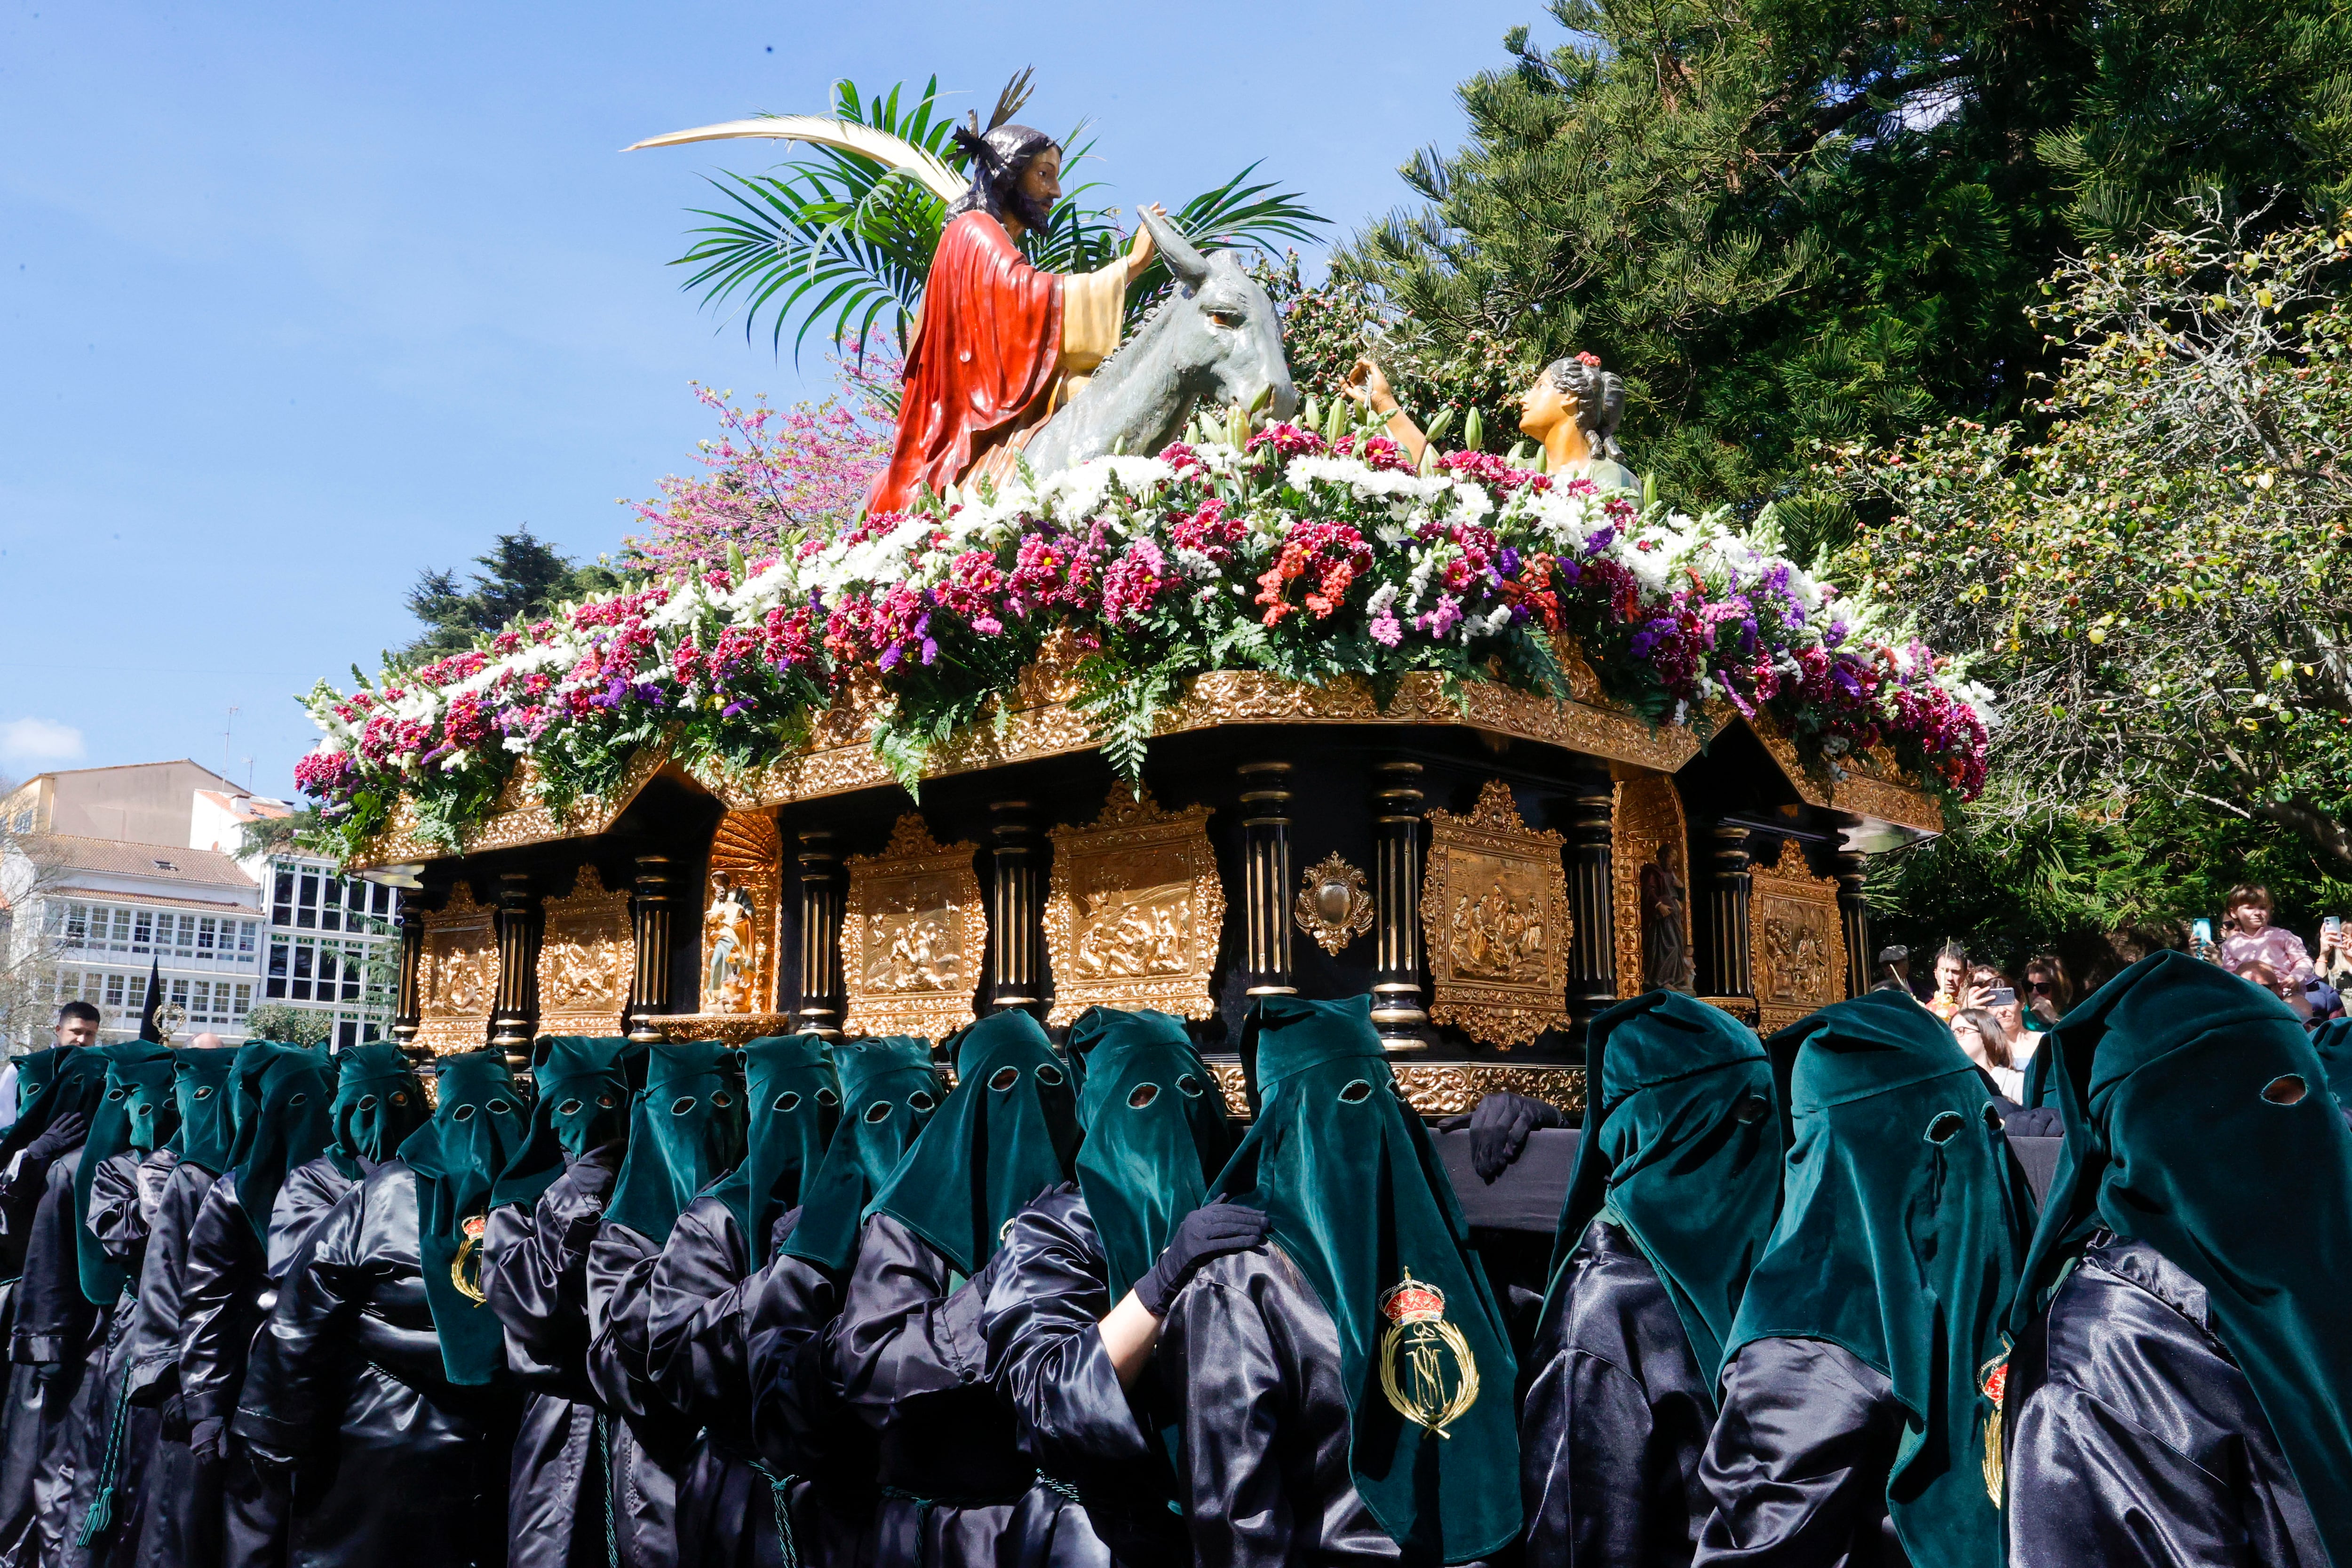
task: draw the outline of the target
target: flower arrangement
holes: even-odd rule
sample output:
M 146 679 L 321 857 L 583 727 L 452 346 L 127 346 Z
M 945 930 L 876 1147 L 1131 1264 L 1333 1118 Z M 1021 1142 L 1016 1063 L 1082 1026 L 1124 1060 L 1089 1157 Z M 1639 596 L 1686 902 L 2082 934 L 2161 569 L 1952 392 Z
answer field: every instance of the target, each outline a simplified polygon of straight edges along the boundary
M 1391 441 L 1275 424 L 1237 442 L 1197 437 L 1152 457 L 1118 456 L 875 517 L 766 558 L 676 571 L 505 631 L 476 649 L 340 694 L 322 682 L 307 702 L 325 735 L 297 775 L 355 851 L 406 796 L 425 833 L 455 847 L 523 758 L 535 763 L 541 799 L 558 813 L 614 784 L 640 747 L 665 743 L 681 762 L 747 769 L 806 739 L 813 717 L 853 687 L 881 697 L 876 749 L 912 789 L 930 747 L 988 717 L 1052 635 L 1078 648 L 1078 701 L 1122 774 L 1138 777 L 1155 713 L 1202 670 L 1246 668 L 1315 685 L 1360 676 L 1384 699 L 1413 670 L 1568 697 L 1554 638 L 1580 644 L 1610 698 L 1654 724 L 1708 725 L 1718 703 L 1751 717 L 1769 712 L 1817 763 L 1879 744 L 1937 787 L 1967 798 L 1982 786 L 1987 740 L 1985 695 L 1923 646 L 1895 634 L 1877 607 L 1842 595 L 1717 515 L 1696 520 L 1477 452 L 1433 453 L 1418 471 Z

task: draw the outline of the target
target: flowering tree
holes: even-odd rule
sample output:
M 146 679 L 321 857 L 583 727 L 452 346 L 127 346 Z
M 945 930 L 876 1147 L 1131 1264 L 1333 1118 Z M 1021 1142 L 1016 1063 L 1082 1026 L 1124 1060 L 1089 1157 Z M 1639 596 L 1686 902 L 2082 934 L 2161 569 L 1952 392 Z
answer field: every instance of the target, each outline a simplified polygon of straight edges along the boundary
M 1417 472 L 1391 441 L 1275 426 L 1253 435 L 1238 424 L 1231 442 L 1204 430 L 1153 457 L 1107 457 L 1055 475 L 960 495 L 719 568 L 688 570 L 507 631 L 474 650 L 342 695 L 320 683 L 310 705 L 325 735 L 297 777 L 356 848 L 405 796 L 426 831 L 454 844 L 523 757 L 536 763 L 541 798 L 557 811 L 614 784 L 639 748 L 660 743 L 685 763 L 748 769 L 805 738 L 813 717 L 854 686 L 880 696 L 876 749 L 911 786 L 930 747 L 986 717 L 1055 635 L 1079 650 L 1080 704 L 1119 772 L 1137 777 L 1156 714 L 1196 672 L 1237 668 L 1316 684 L 1360 676 L 1382 692 L 1413 670 L 1568 696 L 1555 639 L 1580 645 L 1614 699 L 1654 723 L 1713 724 L 1719 712 L 1770 713 L 1817 762 L 1882 744 L 1940 787 L 1965 796 L 1982 785 L 1986 735 L 1974 689 L 1864 600 L 1838 594 L 1719 517 L 1694 520 L 1473 453 L 1435 454 Z
M 885 468 L 891 449 L 893 408 L 903 365 L 894 343 L 877 338 L 835 360 L 838 386 L 834 395 L 780 413 L 760 401 L 748 409 L 728 403 L 728 395 L 698 385 L 697 396 L 721 419 L 723 435 L 698 444 L 699 475 L 665 477 L 659 499 L 631 503 L 646 531 L 625 540 L 625 564 L 640 571 L 725 565 L 730 547 L 751 556 L 775 553 L 812 536 L 840 529 L 856 518 L 874 477 Z
M 2352 866 L 2352 577 L 2345 571 L 2352 523 L 2352 311 L 2342 293 L 2352 274 L 2352 234 L 2324 225 L 2263 233 L 2257 217 L 2228 222 L 2212 205 L 2130 251 L 2095 253 L 2058 269 L 2042 321 L 2067 353 L 2036 436 L 2024 426 L 1952 422 L 1890 449 L 1838 451 L 1828 476 L 1884 522 L 1863 533 L 1849 563 L 1874 590 L 1902 595 L 1939 646 L 1980 656 L 2009 711 L 1993 760 L 2000 786 L 1978 816 L 2014 826 L 2068 813 L 2119 822 L 2158 804 L 2291 829 L 2341 878 Z

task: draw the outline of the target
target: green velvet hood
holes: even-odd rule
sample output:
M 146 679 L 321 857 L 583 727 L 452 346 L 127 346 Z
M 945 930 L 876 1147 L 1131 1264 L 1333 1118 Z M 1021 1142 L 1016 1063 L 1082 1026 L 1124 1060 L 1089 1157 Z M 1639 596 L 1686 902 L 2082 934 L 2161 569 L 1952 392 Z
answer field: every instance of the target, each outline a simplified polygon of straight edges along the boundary
M 1272 1220 L 1272 1237 L 1299 1268 L 1336 1322 L 1352 1421 L 1350 1463 L 1357 1489 L 1381 1528 L 1411 1553 L 1451 1564 L 1489 1556 L 1515 1540 L 1521 1527 L 1515 1356 L 1455 1197 L 1421 1119 L 1402 1101 L 1365 997 L 1333 1003 L 1280 996 L 1263 999 L 1256 1018 L 1255 1076 L 1263 1103 L 1259 1115 L 1210 1194 L 1263 1209 Z
M 1043 1028 L 1026 1012 L 1006 1011 L 992 1015 L 952 1038 L 960 1081 L 875 1197 L 866 1213 L 891 1215 L 940 1251 L 961 1275 L 971 1276 L 997 1251 L 1010 1221 L 1045 1191 L 1068 1179 L 1078 1140 L 1073 1088 Z
M 392 1156 L 413 1132 L 425 1124 L 431 1113 L 423 1087 L 404 1052 L 394 1044 L 371 1040 L 343 1051 L 336 1058 L 337 1079 L 331 1109 L 331 1142 L 327 1152 L 345 1178 L 357 1180 L 364 1173 L 360 1162 L 379 1163 Z
M 570 1161 L 592 1149 L 627 1136 L 635 1083 L 643 1081 L 646 1047 L 625 1037 L 541 1037 L 535 1045 L 533 1077 L 535 1096 L 530 1138 L 493 1189 L 492 1206 L 512 1204 L 531 1205 L 561 1175 Z
M 2212 1329 L 2250 1380 L 2335 1562 L 2352 1563 L 2352 1135 L 2329 1089 L 2326 1068 L 2302 1024 L 2275 996 L 2188 954 L 2164 951 L 2133 964 L 2070 1013 L 2042 1048 L 2059 1053 L 2055 1080 L 2067 1140 L 2012 1311 L 2013 1332 L 2040 1311 L 2091 1236 L 2101 1228 L 2148 1244 L 2205 1287 Z
M 19 1065 L 19 1085 L 31 1084 L 30 1091 L 21 1098 L 22 1110 L 17 1120 L 0 1139 L 0 1169 L 60 1116 L 75 1112 L 93 1117 L 103 1103 L 110 1059 L 100 1047 L 52 1047 L 29 1054 Z
M 89 1226 L 89 1216 L 95 1177 L 101 1163 L 120 1153 L 151 1152 L 154 1146 L 154 1117 L 158 1102 L 166 1100 L 172 1071 L 171 1047 L 144 1040 L 93 1048 L 105 1067 L 100 1102 L 94 1111 L 74 1176 L 79 1275 L 83 1296 L 94 1305 L 110 1305 L 120 1296 L 128 1279 L 126 1267 L 110 1257 Z
M 820 1039 L 811 1036 L 762 1037 L 748 1043 L 744 1054 L 747 1129 L 743 1161 L 710 1190 L 733 1214 L 757 1268 L 768 1261 L 769 1232 L 776 1216 L 795 1206 L 820 1164 L 840 1122 L 840 1081 Z
M 2311 1042 L 2321 1062 L 2330 1092 L 2339 1104 L 2352 1111 L 2352 1016 L 2329 1021 L 2312 1033 Z
M 216 1176 L 226 1167 L 235 1135 L 231 1076 L 238 1052 L 236 1047 L 184 1047 L 173 1051 L 173 1093 L 179 1113 L 179 1126 L 172 1143 L 184 1160 Z
M 1606 1207 L 1633 1237 L 1668 1291 L 1711 1394 L 1723 1361 L 1723 1346 L 1750 1273 L 1771 1235 L 1780 1199 L 1784 1136 L 1770 1063 L 1756 1034 L 1724 1012 L 1685 994 L 1660 990 L 1620 1005 L 1596 1016 L 1589 1029 L 1585 1068 L 1588 1098 L 1583 1132 L 1554 1246 L 1552 1289 L 1587 1227 Z
M 399 1157 L 412 1168 L 416 1179 L 423 1282 L 448 1379 L 452 1384 L 476 1385 L 490 1383 L 503 1364 L 503 1332 L 499 1321 L 487 1306 L 480 1280 L 483 1241 L 491 1185 L 522 1144 L 529 1129 L 529 1110 L 500 1054 L 494 1050 L 444 1056 L 438 1065 L 435 1116 L 400 1145 Z
M 744 1089 L 738 1055 L 719 1041 L 651 1045 L 645 1088 L 633 1098 L 628 1133 L 628 1150 L 604 1216 L 630 1228 L 657 1246 L 666 1241 L 678 1215 L 703 1190 L 742 1158 L 745 1129 Z
M 333 1137 L 332 1105 L 335 1095 L 335 1075 L 329 1059 L 317 1051 L 286 1046 L 272 1057 L 240 1062 L 236 1070 L 240 1098 L 250 1109 L 239 1121 L 229 1158 L 236 1177 L 236 1195 L 256 1235 L 266 1249 L 275 1197 L 290 1171 L 324 1152 Z
M 1986 1084 L 1942 1023 L 1907 996 L 1880 992 L 1835 1005 L 1774 1036 L 1768 1044 L 1782 1104 L 1793 1122 L 1780 1220 L 1748 1281 L 1725 1347 L 1727 1360 L 1748 1342 L 1767 1338 L 1813 1338 L 1841 1346 L 1887 1377 L 1908 1418 L 1886 1494 L 1891 1519 L 1913 1562 L 1958 1568 L 1997 1568 L 2005 1560 L 1999 1496 L 1999 1405 L 1984 1390 L 2008 1354 L 2001 1317 L 2019 1274 L 2031 1228 L 2031 1194 L 2009 1149 Z
M 1076 1163 L 1076 1177 L 1107 1255 L 1110 1300 L 1118 1301 L 1164 1251 L 1179 1221 L 1202 1203 L 1209 1183 L 1223 1167 L 1234 1143 L 1222 1095 L 1179 1018 L 1155 1011 L 1126 1012 L 1099 1006 L 1086 1011 L 1074 1024 L 1068 1041 L 1072 1068 L 1080 1074 L 1076 1116 L 1084 1136 Z
M 840 1276 L 856 1256 L 861 1219 L 866 1208 L 935 1112 L 942 1091 L 928 1042 L 909 1037 L 887 1037 L 837 1042 L 831 1048 L 841 1086 L 843 1121 L 812 1178 L 803 1186 L 801 1216 L 779 1250 Z

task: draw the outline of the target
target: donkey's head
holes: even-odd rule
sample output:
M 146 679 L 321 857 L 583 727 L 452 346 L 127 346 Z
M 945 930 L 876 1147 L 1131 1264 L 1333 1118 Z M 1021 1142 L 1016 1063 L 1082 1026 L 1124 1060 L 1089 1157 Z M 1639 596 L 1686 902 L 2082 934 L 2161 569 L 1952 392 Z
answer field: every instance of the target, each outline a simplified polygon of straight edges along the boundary
M 1175 281 L 1174 294 L 1165 304 L 1156 351 L 1177 374 L 1185 391 L 1202 400 L 1251 405 L 1270 390 L 1272 416 L 1287 419 L 1299 404 L 1285 356 L 1278 313 L 1264 289 L 1247 274 L 1236 251 L 1227 249 L 1204 256 L 1174 226 L 1146 210 L 1140 214 Z

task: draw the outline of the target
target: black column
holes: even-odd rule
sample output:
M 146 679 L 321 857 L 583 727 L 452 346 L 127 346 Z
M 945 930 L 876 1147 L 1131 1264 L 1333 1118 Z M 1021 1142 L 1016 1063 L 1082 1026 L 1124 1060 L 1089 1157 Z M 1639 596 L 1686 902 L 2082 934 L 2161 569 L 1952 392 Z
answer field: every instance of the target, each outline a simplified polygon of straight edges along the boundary
M 1697 907 L 1698 942 L 1697 986 L 1704 996 L 1741 997 L 1752 995 L 1749 925 L 1750 861 L 1748 827 L 1718 822 L 1703 832 L 1704 858 Z
M 796 1032 L 831 1039 L 839 1039 L 845 999 L 841 961 L 840 931 L 844 910 L 844 892 L 838 878 L 838 858 L 831 832 L 813 830 L 798 833 L 801 898 L 800 1002 L 795 1020 Z
M 1371 1018 L 1391 1051 L 1424 1049 L 1427 1043 L 1421 1032 L 1427 1025 L 1423 983 L 1424 948 L 1420 903 L 1424 795 L 1421 787 L 1423 766 L 1415 762 L 1392 762 L 1374 765 L 1374 790 L 1376 959 Z
M 1614 918 L 1613 851 L 1613 789 L 1607 782 L 1586 785 L 1570 800 L 1565 867 L 1573 930 L 1570 951 L 1567 1007 L 1580 1036 L 1591 1017 L 1616 1003 L 1618 989 Z
M 1044 993 L 1043 927 L 1044 874 L 1036 831 L 1028 801 L 1003 801 L 991 804 L 993 879 L 991 915 L 990 1003 L 997 1010 L 1023 1009 L 1042 1014 Z
M 1244 836 L 1245 965 L 1248 995 L 1294 994 L 1289 914 L 1292 872 L 1288 807 L 1290 763 L 1282 762 L 1257 762 L 1239 765 Z
M 496 924 L 500 963 L 491 1045 L 506 1053 L 511 1066 L 527 1066 L 537 1008 L 535 973 L 539 933 L 528 872 L 505 872 L 499 875 L 496 900 Z
M 643 1043 L 657 1042 L 662 1037 L 649 1020 L 669 1010 L 669 975 L 673 926 L 670 861 L 665 855 L 642 855 L 635 858 L 635 890 L 631 907 L 635 954 L 629 1006 L 629 1038 Z
M 1867 903 L 1864 896 L 1868 862 L 1868 855 L 1859 850 L 1841 848 L 1832 857 L 1834 876 L 1838 886 L 1838 902 L 1847 956 L 1846 994 L 1849 997 L 1863 995 L 1874 983 L 1874 961 Z

